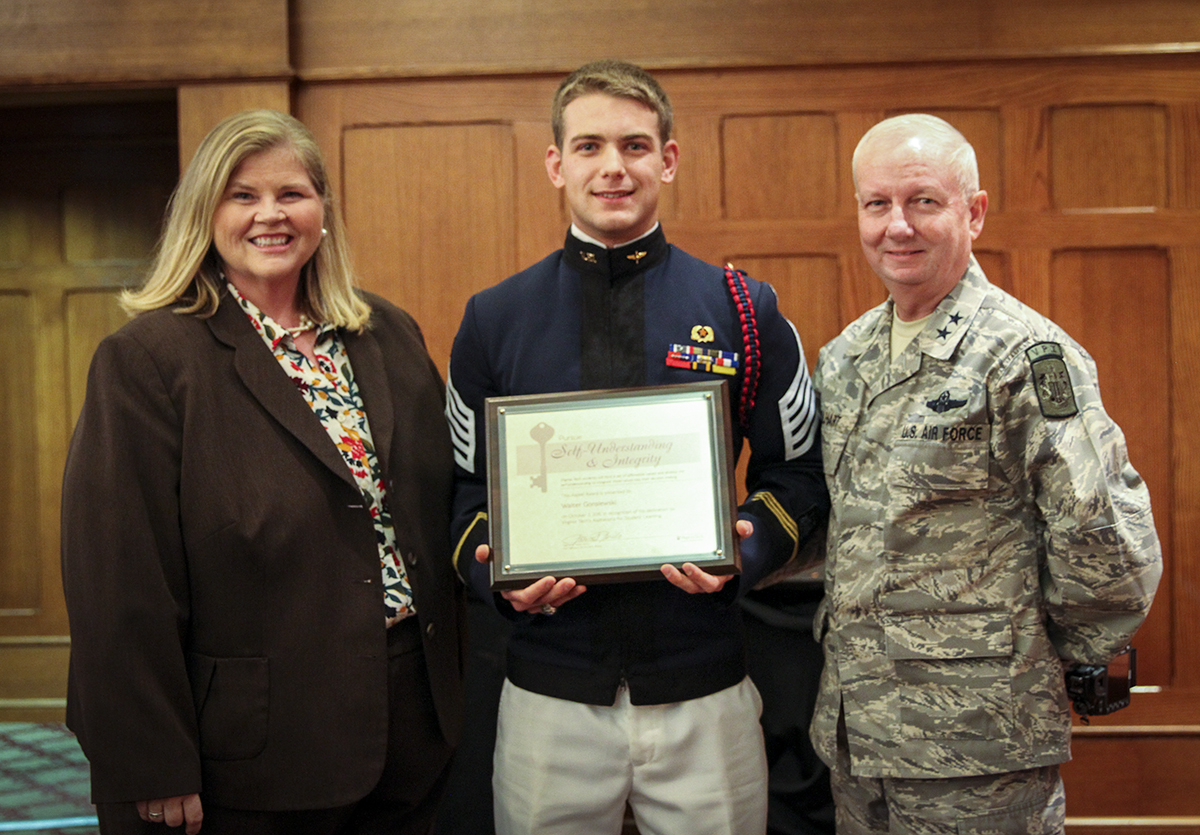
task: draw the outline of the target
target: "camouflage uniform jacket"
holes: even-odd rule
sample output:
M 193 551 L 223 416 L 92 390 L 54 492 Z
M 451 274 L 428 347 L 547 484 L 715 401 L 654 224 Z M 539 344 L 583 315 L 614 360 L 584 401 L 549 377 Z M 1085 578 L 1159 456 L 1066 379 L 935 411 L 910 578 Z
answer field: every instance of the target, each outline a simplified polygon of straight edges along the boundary
M 1063 662 L 1105 663 L 1128 642 L 1147 614 L 1161 571 L 1161 554 L 1145 485 L 1128 461 L 1124 436 L 1102 407 L 1093 359 L 1057 325 L 989 283 L 973 257 L 968 271 L 901 355 L 890 363 L 891 300 L 865 314 L 822 350 L 815 377 L 823 412 L 823 460 L 833 504 L 829 528 L 825 608 L 815 627 L 827 658 L 811 731 L 815 747 L 828 764 L 834 760 L 839 709 L 843 708 L 854 775 L 873 777 L 931 778 L 1004 772 L 1063 762 L 1069 758 L 1070 716 L 1063 680 Z

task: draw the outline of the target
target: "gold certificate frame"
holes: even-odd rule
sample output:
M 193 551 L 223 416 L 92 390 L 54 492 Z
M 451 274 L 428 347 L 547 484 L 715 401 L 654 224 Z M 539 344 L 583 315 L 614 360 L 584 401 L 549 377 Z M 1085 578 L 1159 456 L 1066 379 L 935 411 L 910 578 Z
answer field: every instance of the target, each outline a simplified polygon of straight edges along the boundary
M 521 588 L 546 575 L 592 583 L 661 578 L 661 565 L 691 562 L 711 574 L 740 572 L 735 499 L 730 487 L 735 476 L 726 382 L 702 382 L 690 384 L 490 398 L 485 402 L 492 588 Z

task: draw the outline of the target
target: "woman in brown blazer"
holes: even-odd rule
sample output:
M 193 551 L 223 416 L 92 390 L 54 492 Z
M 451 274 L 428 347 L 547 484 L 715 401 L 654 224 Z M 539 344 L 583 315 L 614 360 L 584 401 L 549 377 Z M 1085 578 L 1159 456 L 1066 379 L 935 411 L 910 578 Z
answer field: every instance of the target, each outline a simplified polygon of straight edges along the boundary
M 461 721 L 459 597 L 447 539 L 453 457 L 443 411 L 443 385 L 412 317 L 380 298 L 355 290 L 341 225 L 316 141 L 298 120 L 272 110 L 230 116 L 207 136 L 177 187 L 147 284 L 123 299 L 137 317 L 100 344 L 92 363 L 85 402 L 70 448 L 64 479 L 62 561 L 72 640 L 67 719 L 90 762 L 102 833 L 155 832 L 182 825 L 188 833 L 427 833 Z

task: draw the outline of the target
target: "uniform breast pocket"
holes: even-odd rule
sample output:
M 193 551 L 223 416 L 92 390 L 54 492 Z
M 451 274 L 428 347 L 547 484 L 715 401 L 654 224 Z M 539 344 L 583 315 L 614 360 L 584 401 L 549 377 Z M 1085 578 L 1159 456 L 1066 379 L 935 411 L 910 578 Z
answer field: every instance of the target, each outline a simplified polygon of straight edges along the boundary
M 903 432 L 917 437 L 902 437 L 894 442 L 893 453 L 888 463 L 887 482 L 893 486 L 915 490 L 930 496 L 945 493 L 986 490 L 988 484 L 990 427 L 985 424 L 930 424 L 904 428 Z
M 976 739 L 986 740 L 1011 734 L 1013 701 L 1010 666 L 1013 653 L 1012 625 L 1008 614 L 1000 612 L 972 613 L 920 613 L 884 618 L 887 655 L 894 665 L 898 691 L 901 735 L 910 738 Z
M 883 533 L 886 558 L 894 564 L 930 563 L 953 567 L 974 560 L 987 551 L 988 525 L 985 501 L 989 484 L 989 460 L 988 427 L 984 425 L 930 425 L 906 428 L 916 438 L 903 438 L 894 442 L 886 470 L 887 502 Z

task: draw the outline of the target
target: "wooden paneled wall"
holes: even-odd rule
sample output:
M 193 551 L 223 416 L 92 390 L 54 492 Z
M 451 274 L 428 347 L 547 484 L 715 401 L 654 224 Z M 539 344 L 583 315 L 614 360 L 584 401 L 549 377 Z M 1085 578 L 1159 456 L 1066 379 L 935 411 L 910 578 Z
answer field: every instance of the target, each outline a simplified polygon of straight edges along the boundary
M 69 639 L 58 561 L 60 489 L 67 444 L 84 395 L 88 365 L 97 342 L 127 319 L 114 300 L 119 288 L 139 282 L 157 236 L 167 197 L 177 176 L 174 96 L 154 100 L 108 101 L 85 105 L 7 109 L 0 123 L 0 349 L 11 369 L 0 405 L 0 675 L 0 719 L 62 719 Z
M 0 89 L 53 88 L 60 85 L 103 85 L 122 86 L 177 83 L 190 80 L 290 78 L 288 0 L 205 0 L 199 3 L 170 0 L 5 0 L 0 4 Z
M 337 80 L 566 71 L 587 60 L 615 55 L 658 68 L 821 65 L 1044 56 L 1195 51 L 1200 42 L 1200 22 L 1193 0 L 982 0 L 954 4 L 939 0 L 909 0 L 900 11 L 883 8 L 874 0 L 674 0 L 616 0 L 601 4 L 584 0 L 412 0 L 208 0 L 196 4 L 172 0 L 7 0 L 0 4 L 0 89 L 29 86 L 168 84 L 210 80 L 259 80 L 297 78 L 304 82 Z
M 960 127 L 976 147 L 991 209 L 976 251 L 991 279 L 1066 326 L 1097 358 L 1107 408 L 1126 430 L 1132 460 L 1149 483 L 1168 568 L 1154 610 L 1138 638 L 1140 682 L 1154 692 L 1138 692 L 1132 707 L 1081 730 L 1067 773 L 1072 814 L 1200 816 L 1194 776 L 1176 765 L 1200 757 L 1200 547 L 1200 511 L 1193 497 L 1200 480 L 1200 457 L 1187 440 L 1200 424 L 1194 373 L 1200 335 L 1200 171 L 1200 62 L 1191 57 L 1112 57 L 823 68 L 659 71 L 675 106 L 682 160 L 661 212 L 668 239 L 710 262 L 730 260 L 777 287 L 784 312 L 798 325 L 811 364 L 819 347 L 885 294 L 863 259 L 857 235 L 849 157 L 865 128 L 901 110 L 935 112 Z M 549 141 L 548 102 L 559 76 L 328 83 L 301 88 L 296 112 L 315 129 L 337 175 L 350 237 L 364 283 L 415 313 L 442 369 L 467 297 L 559 247 L 568 221 L 560 196 L 547 180 L 543 160 Z
M 1140 0 L 1136 3 L 1098 0 L 910 0 L 900 8 L 888 8 L 873 0 L 667 0 L 597 3 L 586 0 L 459 2 L 412 0 L 386 5 L 372 0 L 293 0 L 293 64 L 304 81 L 568 70 L 587 60 L 614 56 L 658 67 L 765 66 L 838 64 L 1041 55 L 1083 54 L 1097 50 L 1174 51 L 1200 41 L 1200 19 L 1191 0 Z

